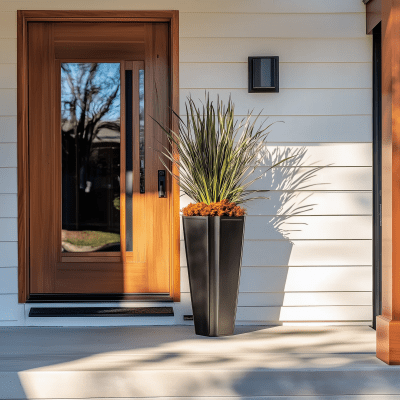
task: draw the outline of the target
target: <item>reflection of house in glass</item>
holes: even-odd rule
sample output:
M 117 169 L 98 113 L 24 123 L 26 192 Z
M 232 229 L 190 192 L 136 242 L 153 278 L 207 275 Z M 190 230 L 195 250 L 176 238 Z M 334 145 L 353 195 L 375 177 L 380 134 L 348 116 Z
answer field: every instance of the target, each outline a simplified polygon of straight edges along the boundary
M 120 179 L 120 106 L 119 100 L 120 80 L 120 66 L 116 63 L 63 63 L 61 72 L 62 132 L 62 213 L 63 247 L 64 251 L 92 251 L 102 249 L 109 251 L 119 251 L 120 218 L 119 213 Z
M 92 143 L 89 158 L 80 166 L 79 173 L 76 174 L 75 162 L 74 152 L 73 135 L 62 135 L 71 138 L 68 148 L 73 151 L 68 153 L 63 152 L 62 200 L 62 222 L 63 230 L 72 231 L 97 231 L 114 233 L 119 235 L 120 227 L 119 199 L 120 193 L 120 132 L 103 127 L 98 133 Z M 106 249 L 109 250 L 119 250 L 119 244 L 117 249 Z

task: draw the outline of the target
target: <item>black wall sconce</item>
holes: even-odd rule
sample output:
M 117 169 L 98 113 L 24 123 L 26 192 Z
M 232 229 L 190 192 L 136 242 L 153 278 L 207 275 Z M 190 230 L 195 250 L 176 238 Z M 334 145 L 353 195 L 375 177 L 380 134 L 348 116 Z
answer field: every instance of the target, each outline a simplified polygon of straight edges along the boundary
M 279 92 L 279 56 L 270 56 L 268 57 L 248 57 L 248 93 L 274 92 Z

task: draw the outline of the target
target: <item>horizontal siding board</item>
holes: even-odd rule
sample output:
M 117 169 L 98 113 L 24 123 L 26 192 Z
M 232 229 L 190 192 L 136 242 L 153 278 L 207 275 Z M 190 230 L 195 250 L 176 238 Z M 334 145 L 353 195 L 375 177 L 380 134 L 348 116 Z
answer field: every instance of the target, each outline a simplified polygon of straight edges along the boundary
M 0 194 L 0 218 L 17 218 L 18 214 L 17 203 L 17 194 Z
M 17 36 L 17 14 L 14 12 L 11 13 L 10 12 L 6 13 L 2 13 L 1 19 L 0 30 L 0 38 L 16 38 Z
M 265 240 L 281 240 L 286 238 L 292 240 L 313 240 L 338 239 L 342 240 L 351 239 L 372 239 L 372 216 L 302 216 L 247 216 L 245 224 L 245 240 L 252 240 L 256 239 Z M 184 240 L 182 221 L 181 219 L 181 240 Z
M 0 64 L 0 88 L 16 88 L 17 86 L 17 66 L 14 64 Z
M 287 322 L 273 321 L 236 321 L 237 325 L 244 326 L 260 325 L 261 326 L 280 326 L 303 327 L 314 327 L 312 326 L 318 327 L 331 326 L 329 327 L 336 326 L 366 326 L 371 327 L 372 322 L 370 318 L 370 320 L 360 321 L 305 321 L 307 322 L 302 321 L 298 322 L 294 321 Z
M 269 199 L 261 200 L 256 200 L 246 203 L 245 207 L 248 215 L 293 215 L 296 213 L 301 213 L 301 215 L 311 215 L 315 216 L 326 215 L 372 215 L 372 191 L 331 192 L 272 191 L 265 194 Z
M 236 323 L 252 320 L 256 322 L 275 321 L 283 321 L 290 316 L 295 321 L 299 321 L 299 315 L 305 315 L 313 321 L 331 321 L 337 318 L 339 312 L 341 315 L 339 320 L 346 321 L 351 318 L 351 320 L 372 320 L 371 311 L 371 293 L 356 293 L 312 293 L 313 297 L 309 302 L 310 295 L 306 293 L 288 293 L 284 294 L 284 300 L 287 305 L 281 306 L 279 301 L 274 303 L 277 294 L 256 294 L 244 293 L 239 295 Z M 192 314 L 192 312 L 189 293 L 182 293 L 181 299 L 185 304 L 184 314 Z M 266 307 L 256 302 L 260 295 L 266 295 L 266 303 L 271 305 Z M 299 304 L 294 304 L 286 301 L 289 295 L 298 300 Z M 349 304 L 340 301 L 340 295 L 349 300 Z M 356 308 L 356 314 L 349 314 L 349 308 Z M 341 303 L 337 304 L 331 303 L 333 299 L 337 300 Z M 354 305 L 350 302 L 354 299 Z M 321 313 L 325 314 L 320 318 Z M 256 300 L 254 296 L 258 296 Z M 306 314 L 308 310 L 310 314 Z
M 17 227 L 17 218 L 0 218 L 0 243 L 1 241 L 8 242 L 13 242 L 18 240 Z
M 369 63 L 281 63 L 279 65 L 279 85 L 281 89 L 289 88 L 371 88 L 372 82 L 372 65 Z M 196 88 L 207 89 L 224 88 L 247 89 L 248 85 L 248 65 L 246 61 L 241 63 L 181 63 L 180 68 L 180 88 Z
M 16 64 L 17 62 L 17 40 L 15 39 L 6 39 L 0 38 L 0 63 L 12 63 Z M 15 32 L 15 38 L 16 36 L 16 30 Z
M 325 240 L 317 241 L 313 240 L 303 241 L 295 241 L 283 240 L 281 241 L 246 241 L 244 246 L 243 255 L 243 266 L 258 266 L 281 265 L 299 266 L 340 265 L 372 265 L 372 241 L 366 240 Z
M 349 143 L 345 144 L 325 143 L 313 143 L 303 145 L 297 144 L 293 145 L 289 144 L 270 144 L 262 147 L 260 151 L 262 152 L 263 156 L 259 155 L 251 164 L 251 166 L 259 165 L 263 167 L 266 166 L 271 167 L 279 163 L 279 167 L 372 167 L 372 143 Z
M 17 117 L 15 116 L 8 116 L 6 117 L 0 117 L 0 143 L 16 143 L 17 141 Z
M 185 267 L 181 267 L 180 272 L 180 277 L 181 293 L 189 293 L 190 291 L 189 281 L 188 276 L 188 269 Z M 185 260 L 185 264 L 186 266 L 186 262 Z
M 16 143 L 0 143 L 0 168 L 3 167 L 17 167 L 17 147 Z
M 274 293 L 295 292 L 305 293 L 310 292 L 337 292 L 338 296 L 342 292 L 370 292 L 372 288 L 372 266 L 329 266 L 307 267 L 276 267 L 242 267 L 241 272 L 239 293 Z M 189 292 L 189 285 L 187 267 L 181 268 L 181 288 L 182 292 Z
M 320 307 L 238 307 L 236 318 L 236 322 L 245 321 L 288 321 L 360 321 L 368 321 L 372 320 L 372 308 L 369 306 L 336 306 L 328 307 L 322 306 Z
M 17 242 L 0 242 L 0 268 L 5 267 L 17 267 L 18 265 L 18 247 Z
M 251 94 L 244 89 L 213 89 L 209 91 L 210 95 L 210 100 L 216 101 L 218 96 L 225 104 L 230 96 L 235 104 L 235 113 L 238 115 L 246 115 L 251 109 L 257 114 L 263 110 L 267 110 L 268 114 L 280 116 L 293 115 L 370 115 L 372 107 L 372 90 L 366 89 L 281 89 L 279 94 L 263 93 Z M 205 95 L 204 90 L 198 89 L 189 90 L 187 89 L 180 89 L 180 109 L 185 110 L 185 103 L 187 96 L 191 95 L 197 104 L 200 105 L 200 100 L 204 100 Z M 3 96 L 1 90 L 0 95 Z
M 318 169 L 311 167 L 282 167 L 278 166 L 268 170 L 266 167 L 257 168 L 254 174 L 262 177 L 249 186 L 249 189 L 264 190 L 305 190 L 320 191 L 324 190 L 331 191 L 343 191 L 350 190 L 363 191 L 372 190 L 372 167 L 326 167 Z
M 372 64 L 366 63 L 334 63 L 330 64 L 322 63 L 311 64 L 281 63 L 279 66 L 279 76 L 280 80 L 279 85 L 283 88 L 372 88 Z
M 17 193 L 17 169 L 15 168 L 0 168 L 0 193 L 4 194 L 9 193 Z
M 248 57 L 267 54 L 279 55 L 281 62 L 365 62 L 370 63 L 372 59 L 372 37 L 366 35 L 360 39 L 324 39 L 268 38 L 269 39 L 260 38 L 180 38 L 180 62 L 247 62 Z
M 0 89 L 0 116 L 13 116 L 17 115 L 17 93 L 16 89 Z
M 0 294 L 0 321 L 17 321 L 20 316 L 20 310 L 23 306 L 18 304 L 18 294 Z
M 247 37 L 252 38 L 256 37 L 267 38 L 361 38 L 365 36 L 365 13 L 347 14 L 252 14 L 235 14 L 225 13 L 221 14 L 209 13 L 184 13 L 180 15 L 180 35 L 182 38 L 189 37 L 227 37 L 234 38 L 238 37 L 242 38 Z
M 372 191 L 337 192 L 277 191 L 271 191 L 266 193 L 267 199 L 261 199 L 252 201 L 245 204 L 244 207 L 247 211 L 247 215 L 259 215 L 263 216 L 286 215 L 290 216 L 296 214 L 316 216 L 335 215 L 341 216 L 364 215 L 372 215 Z M 185 207 L 192 201 L 185 195 L 181 200 L 181 208 Z
M 320 292 L 333 291 L 337 292 L 344 291 L 370 291 L 372 287 L 372 266 L 319 266 L 318 268 L 312 267 L 249 267 L 242 268 L 240 287 L 240 292 Z
M 372 216 L 296 216 L 282 217 L 260 216 L 248 216 L 246 220 L 245 239 L 280 240 L 284 238 L 300 240 L 309 240 L 314 239 L 318 240 L 331 239 L 372 239 Z
M 315 142 L 313 143 L 330 142 L 334 143 L 341 142 L 372 142 L 372 115 L 358 116 L 284 116 L 271 116 L 268 120 L 269 123 L 281 121 L 285 123 L 276 123 L 270 128 L 270 132 L 268 136 L 268 142 Z M 261 122 L 265 117 L 260 117 Z
M 1 295 L 2 294 L 17 294 L 18 292 L 18 270 L 15 266 L 15 268 L 0 268 L 0 297 Z
M 269 266 L 324 266 L 335 265 L 339 266 L 356 265 L 372 265 L 372 240 L 366 240 L 276 240 L 254 240 L 247 240 L 244 242 L 242 266 L 250 266 L 260 267 Z M 181 266 L 186 266 L 186 257 L 184 243 L 185 242 L 181 241 Z
M 300 166 L 304 167 L 313 166 L 348 166 L 357 167 L 372 166 L 372 143 L 319 143 L 293 144 L 274 144 L 276 143 L 265 146 L 264 150 L 268 152 L 261 164 L 271 166 L 285 158 L 294 157 L 280 164 L 280 166 Z M 270 128 L 273 129 L 278 124 L 275 124 Z
M 153 0 L 148 2 L 144 2 L 140 0 L 119 0 L 118 2 L 114 2 L 112 8 L 116 10 L 146 10 L 169 9 L 179 10 L 181 12 L 204 12 L 204 11 L 221 13 L 335 13 L 365 13 L 365 7 L 361 1 L 353 0 L 339 0 L 333 1 L 309 0 L 305 1 L 293 0 L 278 1 L 274 0 L 267 0 L 227 1 L 203 0 L 200 2 L 197 0 Z M 107 10 L 111 8 L 109 0 L 87 0 L 84 2 L 77 0 L 71 0 L 67 3 L 63 2 L 56 2 L 53 0 L 3 0 L 0 4 L 0 11 L 15 11 L 19 9 L 24 9 L 28 10 L 37 9 L 68 9 L 89 10 L 94 9 L 99 10 L 103 9 Z
M 338 191 L 334 192 L 288 191 L 271 191 L 264 194 L 268 198 L 251 201 L 245 204 L 244 207 L 247 211 L 247 215 L 263 215 L 267 216 L 284 215 L 292 216 L 297 214 L 317 216 L 334 215 L 348 216 L 357 215 L 372 215 L 372 191 Z M 183 208 L 193 201 L 185 195 L 180 198 L 180 207 Z
M 245 306 L 248 307 L 296 307 L 319 306 L 372 306 L 372 291 L 368 292 L 321 292 L 299 293 L 290 292 L 272 293 L 239 293 L 238 302 L 239 307 Z
M 15 193 L 17 193 L 17 169 L 15 168 L 0 168 L 0 194 Z
M 272 125 L 268 130 L 269 132 L 267 139 L 269 144 L 278 143 L 298 143 L 299 145 L 312 144 L 318 145 L 322 143 L 345 143 L 366 142 L 371 143 L 372 139 L 372 115 L 332 116 L 279 116 L 266 114 L 267 110 L 263 110 L 262 114 L 259 118 L 257 128 L 265 121 L 265 126 Z M 247 117 L 236 114 L 235 118 L 238 123 Z M 186 115 L 182 114 L 181 116 L 186 122 Z M 253 122 L 252 117 L 249 121 Z

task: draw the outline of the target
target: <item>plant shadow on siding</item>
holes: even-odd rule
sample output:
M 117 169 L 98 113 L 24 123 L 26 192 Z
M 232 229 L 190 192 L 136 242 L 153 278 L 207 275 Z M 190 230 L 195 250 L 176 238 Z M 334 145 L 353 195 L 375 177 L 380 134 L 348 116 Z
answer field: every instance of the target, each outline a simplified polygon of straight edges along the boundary
M 242 322 L 275 323 L 280 322 L 281 309 L 284 304 L 285 288 L 289 270 L 289 263 L 294 244 L 290 237 L 295 233 L 301 231 L 303 226 L 308 224 L 297 217 L 295 222 L 290 218 L 309 214 L 315 205 L 312 200 L 313 192 L 320 184 L 316 178 L 323 167 L 320 162 L 311 162 L 305 146 L 293 148 L 289 145 L 276 147 L 264 154 L 259 170 L 264 175 L 253 187 L 263 191 L 260 195 L 269 198 L 250 201 L 247 205 L 248 215 L 246 225 L 245 242 L 237 321 Z M 288 157 L 292 157 L 277 167 L 267 170 L 271 166 Z M 260 307 L 264 308 L 260 314 Z

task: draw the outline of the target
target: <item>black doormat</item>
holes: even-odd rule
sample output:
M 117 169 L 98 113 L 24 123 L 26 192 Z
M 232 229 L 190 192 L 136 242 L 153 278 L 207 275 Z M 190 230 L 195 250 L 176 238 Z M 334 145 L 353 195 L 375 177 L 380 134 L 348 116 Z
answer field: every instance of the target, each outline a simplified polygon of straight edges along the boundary
M 148 316 L 174 316 L 173 307 L 137 307 L 133 308 L 115 307 L 51 307 L 34 307 L 30 309 L 29 317 L 104 317 L 127 316 L 141 316 L 139 317 Z

